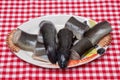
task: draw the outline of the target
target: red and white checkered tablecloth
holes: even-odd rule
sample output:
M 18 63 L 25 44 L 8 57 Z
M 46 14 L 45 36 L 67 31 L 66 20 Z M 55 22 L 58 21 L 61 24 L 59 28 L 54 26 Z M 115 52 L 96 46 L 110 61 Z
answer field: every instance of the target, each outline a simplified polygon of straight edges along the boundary
M 27 80 L 32 79 L 36 79 L 55 80 L 65 80 L 72 79 L 70 80 L 91 79 L 120 79 L 120 0 L 79 0 L 81 1 L 75 0 L 66 0 L 68 1 L 62 0 L 58 0 L 53 1 L 43 0 L 39 1 L 31 0 L 0 0 L 0 80 L 9 79 L 16 80 L 20 79 L 21 80 L 25 79 Z M 53 14 L 69 14 L 81 16 L 85 17 L 90 18 L 98 22 L 104 20 L 108 20 L 111 24 L 113 29 L 112 34 L 112 41 L 111 45 L 104 56 L 101 57 L 88 64 L 80 66 L 73 68 L 67 69 L 61 70 L 63 69 L 48 69 L 35 66 L 24 61 L 19 58 L 13 53 L 9 49 L 6 44 L 6 37 L 9 32 L 14 29 L 19 25 L 20 25 L 26 21 L 30 20 L 30 19 L 39 17 L 45 15 L 50 15 Z

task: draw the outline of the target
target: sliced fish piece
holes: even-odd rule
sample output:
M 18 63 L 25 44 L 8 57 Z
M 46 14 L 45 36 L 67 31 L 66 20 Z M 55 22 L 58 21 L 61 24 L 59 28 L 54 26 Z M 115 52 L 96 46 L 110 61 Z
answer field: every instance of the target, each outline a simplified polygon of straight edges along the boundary
M 33 53 L 37 56 L 41 56 L 46 54 L 45 51 L 45 49 L 44 44 L 37 41 L 35 47 L 34 52 Z
M 12 38 L 13 43 L 19 47 L 20 48 L 24 50 L 31 51 L 33 51 L 36 43 L 37 37 L 37 35 L 30 34 L 23 31 L 19 29 L 17 29 L 13 36 L 13 40 Z
M 42 62 L 49 62 L 48 58 L 45 57 L 45 58 L 42 56 L 47 56 L 45 50 L 43 43 L 37 42 L 32 56 L 33 59 L 38 60 Z
M 59 39 L 58 44 L 58 49 L 57 53 L 58 59 L 58 64 L 60 67 L 61 68 L 66 68 L 70 57 L 70 49 L 72 45 L 73 37 L 73 33 L 69 30 L 66 28 L 62 29 L 58 32 L 58 41 Z
M 51 63 L 55 64 L 57 60 L 56 53 L 57 46 L 56 41 L 57 32 L 53 23 L 49 21 L 44 21 L 40 23 L 40 28 L 41 26 L 40 31 L 41 35 L 42 33 L 43 39 L 43 40 L 46 52 L 47 55 L 49 60 L 50 60 Z
M 73 33 L 76 37 L 76 38 L 80 40 L 83 36 L 84 32 L 88 30 L 89 28 L 89 26 L 88 25 L 81 22 L 76 19 L 77 18 L 72 17 L 66 22 L 65 27 L 72 31 Z
M 101 39 L 102 38 L 108 34 L 112 31 L 112 29 L 110 25 L 107 21 L 102 21 L 104 22 L 101 22 L 94 26 L 94 27 L 90 29 L 86 32 L 85 31 L 84 38 L 81 39 L 78 43 L 73 46 L 71 50 L 72 52 L 72 54 L 76 53 L 74 54 L 78 53 L 80 56 L 81 57 L 86 51 L 90 49 L 98 43 Z
M 88 38 L 81 38 L 83 39 L 79 40 L 79 42 L 74 45 L 71 49 L 71 53 L 72 55 L 77 54 L 79 54 L 79 57 L 76 57 L 76 59 L 80 58 L 86 51 L 93 47 L 92 43 L 90 42 Z
M 43 37 L 41 33 L 41 31 L 39 31 L 37 39 L 38 42 L 43 43 Z M 41 21 L 39 25 L 39 26 L 41 30 L 42 25 L 43 27 L 46 22 L 46 20 L 42 20 L 44 21 Z
M 32 57 L 33 59 L 38 60 L 42 62 L 49 62 L 48 58 L 42 56 L 47 56 L 47 53 L 46 55 L 44 44 L 38 41 L 37 40 L 34 50 Z
M 84 37 L 86 37 L 90 40 L 93 45 L 97 44 L 100 40 L 102 38 L 108 34 L 112 31 L 111 25 L 106 21 L 102 21 L 104 22 L 101 22 L 97 24 L 93 27 L 91 28 L 86 32 L 85 31 Z

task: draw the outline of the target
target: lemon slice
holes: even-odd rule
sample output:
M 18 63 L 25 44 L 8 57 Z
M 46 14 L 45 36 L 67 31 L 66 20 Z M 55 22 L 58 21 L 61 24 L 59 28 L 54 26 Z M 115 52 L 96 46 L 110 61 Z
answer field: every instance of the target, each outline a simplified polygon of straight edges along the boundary
M 95 24 L 96 26 L 96 22 L 95 21 L 90 19 L 89 21 L 88 19 L 88 21 L 90 28 L 94 26 Z
M 93 48 L 89 50 L 81 57 L 83 58 L 88 57 L 94 54 L 97 54 L 97 49 Z

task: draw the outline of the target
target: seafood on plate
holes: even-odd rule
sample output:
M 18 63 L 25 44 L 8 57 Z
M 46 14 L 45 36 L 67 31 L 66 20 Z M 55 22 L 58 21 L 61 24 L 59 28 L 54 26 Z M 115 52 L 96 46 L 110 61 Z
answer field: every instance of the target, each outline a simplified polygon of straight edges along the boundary
M 84 37 L 86 37 L 90 40 L 93 45 L 97 44 L 100 40 L 101 39 L 112 31 L 111 25 L 106 21 L 103 21 L 97 24 L 93 27 L 91 28 L 86 32 L 85 31 Z
M 102 21 L 104 22 L 101 22 L 97 24 L 93 27 L 89 29 L 89 30 L 84 33 L 84 37 L 80 40 L 79 41 L 78 43 L 73 46 L 71 50 L 72 54 L 75 54 L 73 53 L 77 54 L 78 53 L 80 57 L 88 50 L 97 44 L 101 39 L 112 31 L 112 29 L 110 25 L 107 21 Z
M 78 58 L 79 57 L 80 60 L 80 56 L 81 56 L 88 50 L 93 47 L 92 43 L 87 39 L 89 38 L 82 38 L 79 42 L 74 45 L 71 49 L 72 54 L 79 54 L 79 56 L 76 57 Z
M 46 53 L 48 57 L 48 59 L 49 59 L 51 63 L 55 64 L 57 60 L 56 54 L 57 46 L 56 40 L 57 32 L 53 23 L 49 21 L 45 21 L 41 22 L 39 26 L 41 27 L 40 30 L 40 32 L 43 37 L 43 42 L 45 47 Z
M 37 35 L 27 33 L 19 29 L 17 29 L 15 33 L 14 32 L 12 41 L 15 45 L 24 50 L 31 51 L 33 51 L 36 43 L 37 37 Z
M 82 39 L 84 32 L 86 32 L 89 28 L 89 26 L 85 23 L 83 23 L 77 20 L 76 18 L 72 17 L 66 22 L 65 27 L 72 31 L 76 38 L 80 40 L 81 39 Z
M 32 51 L 33 53 L 32 57 L 33 59 L 42 61 L 47 62 L 52 62 L 50 63 L 55 64 L 58 62 L 59 67 L 62 68 L 62 69 L 67 67 L 70 59 L 77 59 L 77 60 L 82 58 L 83 57 L 87 55 L 86 51 L 93 50 L 91 49 L 96 49 L 98 54 L 102 55 L 105 51 L 107 46 L 102 46 L 98 44 L 102 42 L 100 40 L 104 41 L 105 45 L 106 44 L 110 43 L 103 40 L 102 39 L 102 38 L 107 39 L 111 39 L 109 38 L 109 34 L 112 30 L 112 29 L 110 25 L 107 21 L 103 21 L 95 25 L 93 26 L 95 27 L 89 27 L 87 23 L 87 21 L 81 22 L 75 18 L 74 17 L 70 17 L 70 19 L 65 23 L 65 27 L 62 29 L 57 33 L 57 31 L 54 24 L 50 21 L 44 20 L 40 22 L 39 27 L 40 27 L 39 30 L 38 34 L 30 34 L 18 28 L 13 35 L 12 41 L 15 45 L 24 50 L 28 51 Z M 42 56 L 48 57 L 46 58 L 40 57 Z M 108 35 L 107 38 L 104 36 Z M 96 44 L 98 46 L 95 48 Z M 102 47 L 106 47 L 104 48 Z
M 65 28 L 63 29 L 61 29 L 58 33 L 58 47 L 57 52 L 58 64 L 60 67 L 61 68 L 66 68 L 70 57 L 70 52 L 71 54 L 70 49 L 72 45 L 73 35 L 73 34 L 69 29 Z
M 40 56 L 45 55 L 45 51 L 44 44 L 37 41 L 33 52 L 36 56 Z
M 13 35 L 13 37 L 12 42 L 17 46 L 22 49 L 26 51 L 30 51 L 34 53 L 33 54 L 34 56 L 38 56 L 39 55 L 40 56 L 45 55 L 45 51 L 44 44 L 38 41 L 38 36 L 34 34 L 32 34 L 26 33 L 26 32 L 19 29 L 17 29 Z

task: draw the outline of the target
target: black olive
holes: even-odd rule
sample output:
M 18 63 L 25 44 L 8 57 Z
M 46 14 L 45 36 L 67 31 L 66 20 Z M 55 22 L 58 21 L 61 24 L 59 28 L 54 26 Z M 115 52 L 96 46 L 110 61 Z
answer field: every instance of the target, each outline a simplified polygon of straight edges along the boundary
M 101 48 L 97 50 L 98 55 L 99 54 L 103 54 L 105 51 L 105 49 L 103 48 Z

